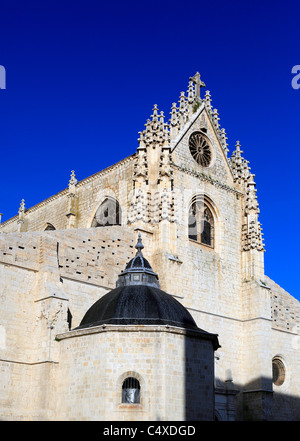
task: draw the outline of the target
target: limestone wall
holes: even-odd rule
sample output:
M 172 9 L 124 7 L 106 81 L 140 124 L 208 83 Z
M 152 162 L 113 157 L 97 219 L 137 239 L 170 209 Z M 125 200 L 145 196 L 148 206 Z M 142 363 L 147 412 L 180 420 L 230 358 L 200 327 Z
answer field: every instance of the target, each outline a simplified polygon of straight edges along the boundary
M 137 326 L 124 327 L 120 326 L 107 326 L 86 330 L 76 331 L 58 336 L 61 358 L 57 384 L 59 395 L 57 402 L 57 417 L 63 420 L 153 420 L 169 420 L 178 421 L 187 419 L 202 420 L 213 420 L 214 411 L 213 394 L 213 350 L 210 342 L 202 339 L 195 333 L 191 336 L 187 331 L 176 328 Z M 139 380 L 141 387 L 141 404 L 122 404 L 121 399 L 122 383 L 127 376 L 133 376 Z
M 266 277 L 266 282 L 271 289 L 272 297 L 272 327 L 275 329 L 290 331 L 294 333 L 299 333 L 300 329 L 300 305 L 299 301 L 268 277 Z
M 272 345 L 272 357 L 278 357 L 283 363 L 285 371 L 285 378 L 282 385 L 273 384 L 274 396 L 274 414 L 277 420 L 299 420 L 300 416 L 300 355 L 299 351 L 300 347 L 300 302 L 293 297 L 267 276 L 266 281 L 270 288 L 272 305 L 271 311 L 272 321 L 272 335 L 271 339 Z
M 71 311 L 74 316 L 74 326 L 86 311 L 87 307 L 103 293 L 110 289 L 114 288 L 119 273 L 124 269 L 127 262 L 134 256 L 137 233 L 125 227 L 114 226 L 98 228 L 25 233 L 12 233 L 0 235 L 0 269 L 3 275 L 0 282 L 5 285 L 2 290 L 3 314 L 11 320 L 17 310 L 23 302 L 27 301 L 29 304 L 40 298 L 43 282 L 41 273 L 55 279 L 57 293 L 62 289 L 69 301 Z M 19 328 L 21 327 L 22 314 L 15 315 Z M 12 304 L 12 312 L 5 311 L 8 301 Z M 24 320 L 28 320 L 24 310 Z M 12 290 L 13 285 L 17 288 Z
M 1 380 L 0 419 L 40 419 L 49 418 L 52 410 L 51 389 L 56 381 L 52 377 L 59 361 L 55 339 L 56 334 L 68 331 L 68 309 L 72 315 L 72 327 L 78 326 L 88 308 L 100 297 L 115 286 L 118 273 L 124 268 L 127 261 L 133 257 L 136 234 L 128 229 L 115 226 L 111 228 L 100 228 L 77 230 L 24 233 L 11 233 L 0 235 L 0 350 Z

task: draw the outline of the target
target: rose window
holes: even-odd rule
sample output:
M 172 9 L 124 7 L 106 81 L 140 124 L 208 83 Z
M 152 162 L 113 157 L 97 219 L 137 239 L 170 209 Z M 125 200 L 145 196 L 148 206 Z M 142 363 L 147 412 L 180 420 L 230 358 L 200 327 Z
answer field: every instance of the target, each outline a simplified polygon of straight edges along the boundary
M 212 158 L 212 153 L 211 148 L 206 139 L 200 132 L 196 132 L 191 135 L 191 136 L 189 140 L 189 148 L 192 155 L 196 162 L 200 165 L 207 167 L 210 165 Z

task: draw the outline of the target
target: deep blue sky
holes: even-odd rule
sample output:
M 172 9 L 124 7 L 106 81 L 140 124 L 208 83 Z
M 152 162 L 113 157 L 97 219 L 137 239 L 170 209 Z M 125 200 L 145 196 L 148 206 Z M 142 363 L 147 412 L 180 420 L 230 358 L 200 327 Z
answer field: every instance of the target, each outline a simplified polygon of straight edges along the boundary
M 219 110 L 221 127 L 226 128 L 231 155 L 237 139 L 241 142 L 244 154 L 256 176 L 257 191 L 266 246 L 265 262 L 266 274 L 300 300 L 299 275 L 299 179 L 300 145 L 299 137 L 300 91 L 291 88 L 292 66 L 300 64 L 299 1 L 153 1 L 149 2 L 55 1 L 18 1 L 0 2 L 0 64 L 6 68 L 7 88 L 0 91 L 0 128 L 1 164 L 0 212 L 4 213 L 3 221 L 17 214 L 21 199 L 25 199 L 27 209 L 68 186 L 70 172 L 73 168 L 79 181 L 135 152 L 138 145 L 138 131 L 142 130 L 156 103 L 168 118 L 172 102 L 177 101 L 181 91 L 187 89 L 188 79 L 198 71 L 211 93 L 214 107 Z

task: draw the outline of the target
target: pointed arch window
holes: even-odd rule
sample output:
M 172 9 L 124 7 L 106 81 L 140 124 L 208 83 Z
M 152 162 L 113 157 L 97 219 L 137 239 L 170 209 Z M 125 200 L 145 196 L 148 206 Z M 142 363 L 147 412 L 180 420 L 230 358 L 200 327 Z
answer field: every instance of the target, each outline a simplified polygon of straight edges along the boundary
M 189 239 L 196 241 L 200 243 L 214 248 L 214 218 L 211 210 L 208 206 L 203 199 L 195 199 L 190 206 L 189 212 L 188 223 L 189 221 L 188 230 Z
M 44 230 L 44 231 L 48 231 L 55 230 L 55 228 L 52 224 L 48 223 L 47 224 Z
M 107 197 L 102 203 L 96 212 L 92 223 L 92 227 L 110 226 L 115 225 L 121 225 L 121 212 L 120 207 L 118 201 L 112 198 Z

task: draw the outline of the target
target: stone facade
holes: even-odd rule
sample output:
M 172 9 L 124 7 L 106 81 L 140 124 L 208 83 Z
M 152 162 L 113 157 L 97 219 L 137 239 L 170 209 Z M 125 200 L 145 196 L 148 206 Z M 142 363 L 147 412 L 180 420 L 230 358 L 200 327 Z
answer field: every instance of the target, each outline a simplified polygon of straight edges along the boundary
M 214 404 L 213 395 L 214 381 L 213 370 L 209 369 L 213 362 L 213 353 L 210 349 L 211 343 L 200 339 L 197 333 L 176 328 L 136 326 L 104 326 L 87 330 L 74 331 L 56 336 L 60 342 L 61 360 L 58 373 L 57 386 L 58 395 L 56 415 L 63 420 L 125 420 L 129 421 L 142 420 L 150 421 L 165 420 L 214 420 Z M 122 383 L 127 376 L 134 376 L 141 384 L 141 402 L 137 404 L 126 404 L 121 402 Z M 74 401 L 81 406 L 74 406 Z
M 16 216 L 0 225 L 1 316 L 0 359 L 2 374 L 1 417 L 5 419 L 57 419 L 57 409 L 64 407 L 64 398 L 54 394 L 57 386 L 70 398 L 70 393 L 81 394 L 100 410 L 102 404 L 95 402 L 99 389 L 91 400 L 92 390 L 73 388 L 72 377 L 68 378 L 68 369 L 76 379 L 80 375 L 68 354 L 73 346 L 87 371 L 101 365 L 101 354 L 89 355 L 96 340 L 104 351 L 109 351 L 108 333 L 99 330 L 91 347 L 82 343 L 89 340 L 89 335 L 78 336 L 74 330 L 87 310 L 95 301 L 114 287 L 118 274 L 133 255 L 137 232 L 141 232 L 149 261 L 159 276 L 161 288 L 175 297 L 191 312 L 199 328 L 219 335 L 220 347 L 215 354 L 215 414 L 217 418 L 227 420 L 237 419 L 300 420 L 299 302 L 264 274 L 264 244 L 254 177 L 238 141 L 230 157 L 225 130 L 220 126 L 218 110 L 213 108 L 209 90 L 202 99 L 199 92 L 204 85 L 197 73 L 189 82 L 187 93 L 181 92 L 178 103 L 173 103 L 168 123 L 156 105 L 144 131 L 139 133 L 139 146 L 133 155 L 102 171 L 78 182 L 73 171 L 66 189 L 35 206 L 27 209 L 23 199 Z M 105 385 L 105 393 L 113 393 L 112 407 L 102 407 L 103 419 L 156 418 L 150 398 L 134 416 L 132 410 L 117 404 L 116 385 L 123 369 L 140 373 L 145 385 L 150 385 L 146 368 L 143 364 L 145 344 L 135 355 L 136 367 L 123 363 L 120 352 L 120 365 L 115 366 L 115 384 Z M 189 211 L 193 201 L 208 208 L 213 218 L 213 247 L 194 239 L 189 234 Z M 154 375 L 157 345 L 164 345 L 165 352 L 178 339 L 178 350 L 174 357 L 182 357 L 183 346 L 179 332 L 160 330 L 145 337 L 133 331 L 129 339 L 150 339 L 149 356 L 154 369 L 149 368 L 149 374 Z M 94 227 L 99 221 L 99 208 L 106 200 L 117 201 L 118 218 L 114 225 Z M 208 164 L 202 164 L 193 157 L 190 147 L 191 136 L 198 132 L 208 145 Z M 167 419 L 184 419 L 183 404 L 175 411 L 169 411 L 165 397 L 159 405 L 159 417 Z M 285 380 L 281 386 L 273 383 L 272 360 L 279 356 L 285 367 Z M 112 332 L 111 338 L 122 340 L 122 353 L 126 354 L 126 333 Z M 30 408 L 18 398 L 20 393 L 25 397 L 36 390 Z M 95 419 L 93 410 L 88 407 L 77 418 Z M 72 409 L 71 413 L 61 412 L 62 418 L 76 419 L 76 410 Z M 50 377 L 54 388 L 44 387 Z M 166 365 L 160 374 L 162 378 L 170 367 Z M 99 382 L 106 380 L 98 370 Z M 20 385 L 20 377 L 28 380 Z M 198 153 L 204 155 L 199 145 Z

